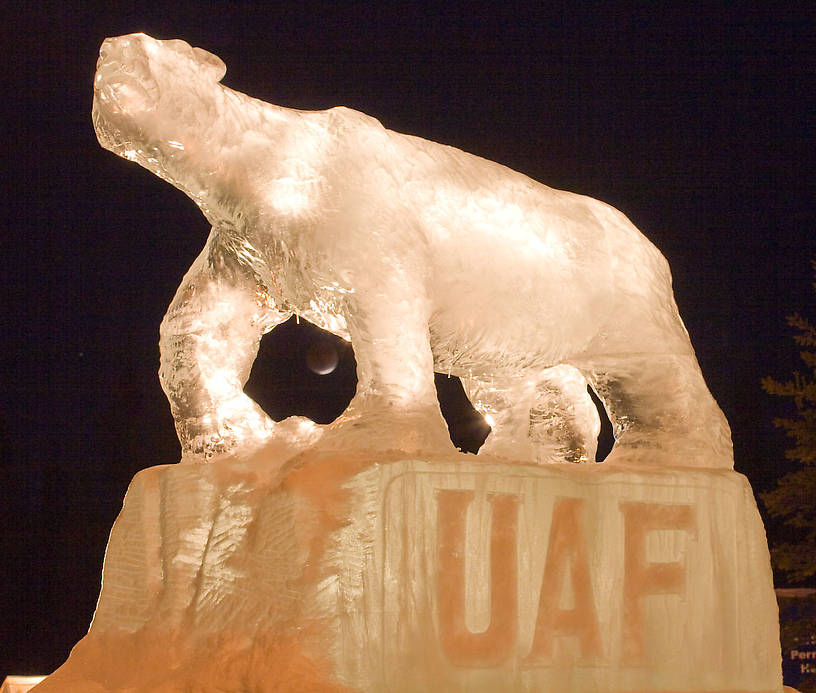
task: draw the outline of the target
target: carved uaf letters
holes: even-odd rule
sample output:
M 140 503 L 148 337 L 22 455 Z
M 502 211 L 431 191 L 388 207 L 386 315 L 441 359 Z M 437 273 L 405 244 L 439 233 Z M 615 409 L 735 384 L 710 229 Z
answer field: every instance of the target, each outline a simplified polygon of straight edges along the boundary
M 468 514 L 474 507 L 475 490 L 439 489 L 435 493 L 437 505 L 437 561 L 436 597 L 440 646 L 446 660 L 458 667 L 495 668 L 522 654 L 527 645 L 518 640 L 525 614 L 519 614 L 519 589 L 526 590 L 533 585 L 519 585 L 520 567 L 519 518 L 524 496 L 510 493 L 487 493 L 490 517 L 489 556 L 473 556 L 467 538 Z M 531 646 L 520 665 L 537 667 L 555 665 L 560 658 L 554 644 L 557 638 L 575 637 L 582 664 L 592 666 L 610 655 L 603 647 L 590 566 L 589 544 L 585 529 L 586 499 L 563 497 L 554 500 Z M 687 568 L 684 561 L 653 561 L 647 554 L 647 534 L 656 531 L 697 532 L 694 506 L 683 505 L 619 501 L 624 542 L 619 570 L 622 574 L 622 595 L 615 602 L 622 607 L 619 657 L 623 665 L 636 666 L 647 660 L 645 615 L 641 598 L 651 595 L 684 595 Z M 486 560 L 489 566 L 489 620 L 486 629 L 476 633 L 467 626 L 468 609 L 475 608 L 467 602 L 466 577 L 473 568 L 469 561 Z M 571 603 L 564 603 L 565 592 L 571 595 Z

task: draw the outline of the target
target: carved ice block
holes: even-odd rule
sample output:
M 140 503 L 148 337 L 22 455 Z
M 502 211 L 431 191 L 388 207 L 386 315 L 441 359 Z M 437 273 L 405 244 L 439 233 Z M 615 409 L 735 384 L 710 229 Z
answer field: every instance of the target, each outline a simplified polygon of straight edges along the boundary
M 340 457 L 314 454 L 302 457 L 278 477 L 265 479 L 250 465 L 177 465 L 147 469 L 135 477 L 112 533 L 106 557 L 102 592 L 91 629 L 64 666 L 37 691 L 109 691 L 256 690 L 385 691 L 746 691 L 782 691 L 777 612 L 764 531 L 749 484 L 732 470 L 518 465 L 460 455 L 424 460 L 357 454 Z

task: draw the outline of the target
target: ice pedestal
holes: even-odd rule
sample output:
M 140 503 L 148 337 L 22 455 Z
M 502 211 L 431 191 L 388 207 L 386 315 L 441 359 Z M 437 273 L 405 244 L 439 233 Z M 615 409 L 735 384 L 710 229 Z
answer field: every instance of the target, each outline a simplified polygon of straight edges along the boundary
M 36 692 L 171 691 L 640 691 L 782 691 L 776 604 L 764 531 L 747 479 L 728 470 L 559 465 L 531 466 L 461 455 L 419 460 L 381 453 L 338 455 L 311 453 L 273 476 L 241 463 L 152 467 L 135 476 L 112 532 L 105 560 L 102 591 L 91 628 L 66 661 Z

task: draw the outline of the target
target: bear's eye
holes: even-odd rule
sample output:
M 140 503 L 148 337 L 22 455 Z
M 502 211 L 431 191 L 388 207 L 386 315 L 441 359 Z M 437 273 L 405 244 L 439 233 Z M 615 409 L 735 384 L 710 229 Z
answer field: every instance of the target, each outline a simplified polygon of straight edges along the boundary
M 179 39 L 170 39 L 162 41 L 162 42 L 166 47 L 188 58 L 192 57 L 192 50 L 190 45 L 184 41 Z

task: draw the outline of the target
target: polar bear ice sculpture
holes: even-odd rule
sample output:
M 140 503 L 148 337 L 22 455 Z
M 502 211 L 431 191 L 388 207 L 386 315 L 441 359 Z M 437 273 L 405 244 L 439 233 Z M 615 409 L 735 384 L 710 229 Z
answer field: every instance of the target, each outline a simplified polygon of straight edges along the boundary
M 493 426 L 485 450 L 517 459 L 593 459 L 599 419 L 586 387 L 589 382 L 605 403 L 617 436 L 612 459 L 662 463 L 670 450 L 675 464 L 732 467 L 729 427 L 706 387 L 673 298 L 667 261 L 620 212 L 596 200 L 547 187 L 502 166 L 450 147 L 386 130 L 377 120 L 344 107 L 309 113 L 270 105 L 220 85 L 226 67 L 218 57 L 178 40 L 161 41 L 136 33 L 103 42 L 94 85 L 93 120 L 101 145 L 151 170 L 192 197 L 213 226 L 205 248 L 187 273 L 163 322 L 161 380 L 170 401 L 185 456 L 197 458 L 276 443 L 293 450 L 323 435 L 328 444 L 415 450 L 450 446 L 434 394 L 433 369 L 461 376 L 472 401 Z M 358 390 L 347 411 L 324 431 L 299 418 L 275 424 L 242 390 L 262 335 L 295 313 L 353 342 L 358 365 Z

